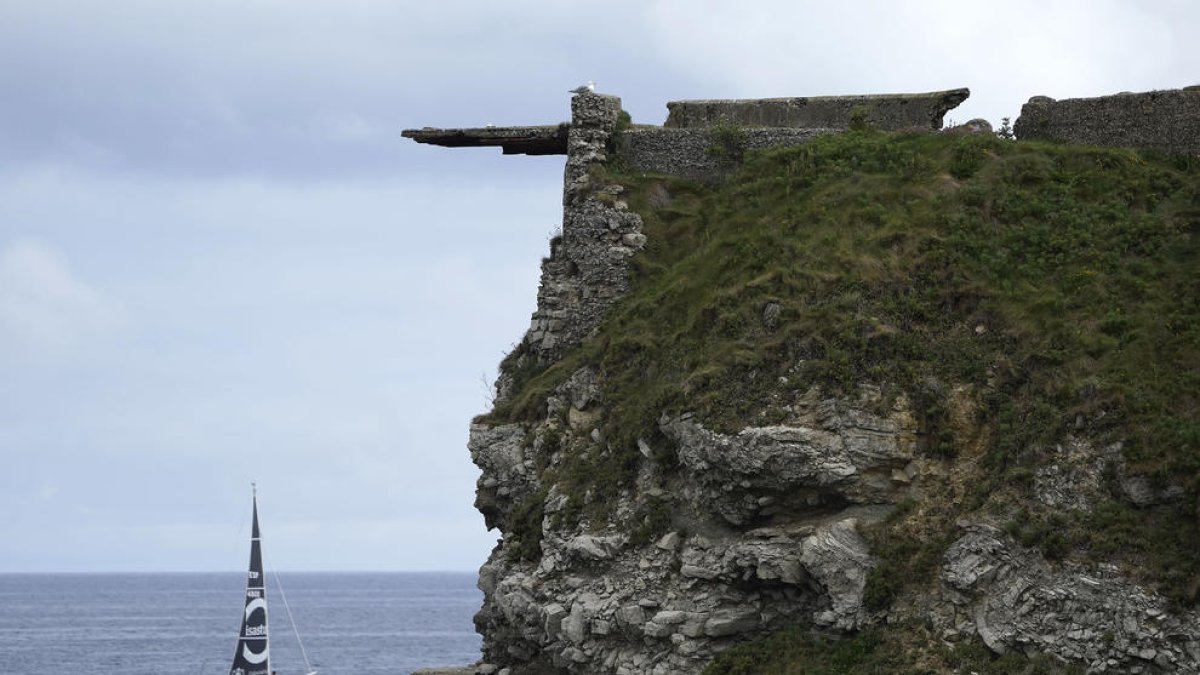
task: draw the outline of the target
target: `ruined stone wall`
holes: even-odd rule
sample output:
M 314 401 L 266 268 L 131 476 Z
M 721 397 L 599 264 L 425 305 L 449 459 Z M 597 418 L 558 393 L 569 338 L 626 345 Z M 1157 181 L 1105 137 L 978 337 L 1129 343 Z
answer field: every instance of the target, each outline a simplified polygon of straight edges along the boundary
M 704 180 L 721 179 L 737 167 L 744 152 L 803 144 L 819 136 L 850 128 L 854 116 L 862 114 L 862 122 L 884 130 L 941 128 L 944 114 L 970 96 L 968 90 L 964 88 L 931 93 L 734 100 L 700 100 L 668 102 L 669 117 L 663 127 L 642 126 L 628 129 L 620 134 L 619 150 L 624 166 L 633 170 L 666 174 Z
M 552 362 L 568 349 L 578 344 L 598 326 L 609 306 L 628 291 L 629 259 L 644 245 L 645 237 L 641 233 L 642 219 L 615 196 L 621 188 L 598 183 L 592 168 L 608 159 L 610 142 L 621 107 L 618 97 L 596 94 L 581 94 L 572 99 L 572 121 L 568 138 L 568 153 L 564 175 L 562 236 L 552 245 L 550 258 L 544 260 L 537 307 L 523 342 L 541 363 Z
M 899 94 L 784 98 L 674 101 L 667 104 L 669 114 L 664 126 L 671 128 L 701 128 L 724 124 L 749 127 L 827 128 L 838 129 L 850 128 L 852 114 L 859 109 L 865 114 L 865 121 L 879 129 L 896 130 L 915 128 L 940 130 L 945 113 L 957 106 L 969 96 L 968 88 L 916 94 Z
M 732 138 L 716 138 L 712 129 L 692 128 L 641 127 L 627 130 L 621 134 L 620 149 L 621 159 L 627 168 L 639 171 L 667 174 L 702 180 L 718 179 L 737 166 L 736 155 L 742 152 L 803 144 L 819 136 L 836 132 L 832 129 L 786 128 L 740 128 Z
M 1021 114 L 1013 127 L 1020 140 L 1047 140 L 1106 146 L 1150 148 L 1170 153 L 1200 156 L 1200 85 L 1184 89 L 1119 94 L 1101 97 L 1058 100 L 1042 96 L 1034 96 L 1022 107 Z

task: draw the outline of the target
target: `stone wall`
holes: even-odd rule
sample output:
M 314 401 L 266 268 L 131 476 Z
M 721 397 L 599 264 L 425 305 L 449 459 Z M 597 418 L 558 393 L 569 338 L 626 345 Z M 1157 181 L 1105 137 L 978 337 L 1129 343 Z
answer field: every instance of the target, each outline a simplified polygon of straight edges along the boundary
M 1021 114 L 1013 127 L 1020 140 L 1047 140 L 1106 146 L 1151 148 L 1165 152 L 1200 156 L 1200 85 L 1183 89 L 1119 94 L 1101 97 L 1058 100 L 1042 96 L 1034 96 L 1022 107 Z
M 702 128 L 723 124 L 751 127 L 825 128 L 845 129 L 850 126 L 852 113 L 860 109 L 865 112 L 867 122 L 879 129 L 896 130 L 915 128 L 940 129 L 945 113 L 962 103 L 969 95 L 969 88 L 961 88 L 930 93 L 755 99 L 703 100 L 674 101 L 667 104 L 669 114 L 664 126 L 672 128 Z
M 742 152 L 803 144 L 818 136 L 836 132 L 832 129 L 786 128 L 741 128 L 732 139 L 716 139 L 711 129 L 693 128 L 641 127 L 627 130 L 621 134 L 620 147 L 621 158 L 627 168 L 639 171 L 668 174 L 704 180 L 720 178 L 737 165 L 737 155 Z
M 597 183 L 592 167 L 607 160 L 612 136 L 621 107 L 618 97 L 588 93 L 575 96 L 572 101 L 572 119 L 568 139 L 568 155 L 564 175 L 562 236 L 552 244 L 550 257 L 543 262 L 537 307 L 523 343 L 543 364 L 555 360 L 569 348 L 578 344 L 596 328 L 610 305 L 627 291 L 630 259 L 644 245 L 645 237 L 641 233 L 642 219 L 616 197 L 621 188 Z

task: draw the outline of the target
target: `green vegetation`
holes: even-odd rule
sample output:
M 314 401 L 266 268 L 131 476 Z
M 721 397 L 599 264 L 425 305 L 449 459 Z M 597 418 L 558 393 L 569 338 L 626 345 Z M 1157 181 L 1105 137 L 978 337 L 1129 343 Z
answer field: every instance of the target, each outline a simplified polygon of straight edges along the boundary
M 872 612 L 886 609 L 913 579 L 935 579 L 943 554 L 952 542 L 955 532 L 953 526 L 954 514 L 948 509 L 926 514 L 926 531 L 915 535 L 900 526 L 914 505 L 912 501 L 904 501 L 883 525 L 871 528 L 867 533 L 871 539 L 873 553 L 879 563 L 868 572 L 863 599 L 865 608 Z
M 1001 125 L 995 132 L 998 138 L 1008 140 L 1015 140 L 1015 134 L 1012 128 L 1011 118 L 1007 117 L 1003 117 L 1001 120 Z
M 723 123 L 712 127 L 709 131 L 711 145 L 707 150 L 707 154 L 719 165 L 727 169 L 734 167 L 744 160 L 746 149 L 746 139 L 744 130 L 740 127 L 729 123 Z
M 856 132 L 863 132 L 871 130 L 871 126 L 869 121 L 870 109 L 865 106 L 857 106 L 850 111 L 849 115 L 850 129 Z
M 517 560 L 536 560 L 541 558 L 542 522 L 544 514 L 544 505 L 547 494 L 547 490 L 541 490 L 528 496 L 516 505 L 513 510 L 512 521 L 509 525 L 509 529 L 515 539 L 515 544 L 510 550 L 510 556 Z
M 617 134 L 621 133 L 633 126 L 633 122 L 630 114 L 624 110 L 620 110 L 618 113 L 617 120 L 614 129 L 614 133 Z
M 601 374 L 607 402 L 602 430 L 612 450 L 597 456 L 570 455 L 561 471 L 579 517 L 598 523 L 620 490 L 627 489 L 638 463 L 637 438 L 664 447 L 656 422 L 662 412 L 696 411 L 706 424 L 728 433 L 775 414 L 780 402 L 817 386 L 830 395 L 852 395 L 863 382 L 879 385 L 889 401 L 903 394 L 919 414 L 922 452 L 952 462 L 974 442 L 970 493 L 942 495 L 943 503 L 922 505 L 927 521 L 915 535 L 900 532 L 915 516 L 897 520 L 872 534 L 876 547 L 895 554 L 870 579 L 869 600 L 879 608 L 930 568 L 958 516 L 979 509 L 1011 521 L 1009 531 L 1021 542 L 1039 546 L 1051 558 L 1078 557 L 1114 560 L 1181 602 L 1195 603 L 1200 587 L 1200 311 L 1200 161 L 1127 151 L 1013 142 L 991 135 L 884 134 L 866 129 L 764 154 L 751 153 L 732 179 L 714 188 L 667 177 L 611 173 L 607 178 L 627 186 L 624 196 L 644 218 L 648 247 L 635 261 L 634 286 L 591 340 L 546 371 L 523 365 L 516 396 L 491 416 L 495 421 L 544 419 L 546 394 L 579 366 L 591 365 Z M 1033 471 L 1069 433 L 1103 444 L 1122 441 L 1129 470 L 1186 490 L 1182 501 L 1141 510 L 1118 502 L 1102 503 L 1089 517 L 1032 509 Z M 965 391 L 969 405 L 950 397 L 950 390 Z
M 619 149 L 622 145 L 625 132 L 634 126 L 631 116 L 626 110 L 620 110 L 617 117 L 612 133 L 608 141 L 607 150 L 614 159 L 614 164 L 620 161 Z

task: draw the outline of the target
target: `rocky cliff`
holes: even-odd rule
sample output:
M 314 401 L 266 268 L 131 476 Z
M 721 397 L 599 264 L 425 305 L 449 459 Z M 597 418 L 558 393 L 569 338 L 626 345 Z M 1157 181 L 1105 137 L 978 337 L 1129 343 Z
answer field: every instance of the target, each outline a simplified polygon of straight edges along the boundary
M 563 234 L 546 260 L 531 329 L 502 365 L 495 409 L 472 423 L 469 449 L 480 470 L 476 506 L 503 538 L 479 573 L 485 602 L 475 621 L 484 639 L 484 673 L 667 673 L 835 672 L 1200 672 L 1200 467 L 1196 421 L 1200 351 L 1199 165 L 1188 159 L 1004 140 L 987 133 L 880 132 L 865 125 L 852 132 L 808 134 L 800 146 L 741 158 L 731 178 L 715 186 L 650 172 L 623 159 L 619 99 L 586 93 L 574 99 L 565 177 Z M 710 139 L 714 155 L 745 139 Z

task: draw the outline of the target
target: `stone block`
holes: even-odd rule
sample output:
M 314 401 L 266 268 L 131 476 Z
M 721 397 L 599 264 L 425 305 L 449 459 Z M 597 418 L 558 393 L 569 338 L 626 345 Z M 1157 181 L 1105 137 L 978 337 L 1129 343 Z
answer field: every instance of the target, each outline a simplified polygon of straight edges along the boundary
M 733 635 L 751 630 L 757 627 L 759 619 L 759 614 L 756 608 L 748 606 L 744 606 L 728 609 L 723 609 L 713 613 L 706 621 L 704 631 L 706 636 L 719 637 Z

